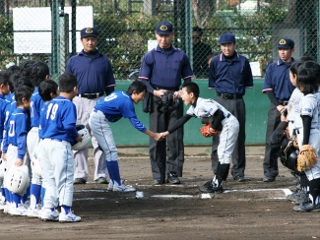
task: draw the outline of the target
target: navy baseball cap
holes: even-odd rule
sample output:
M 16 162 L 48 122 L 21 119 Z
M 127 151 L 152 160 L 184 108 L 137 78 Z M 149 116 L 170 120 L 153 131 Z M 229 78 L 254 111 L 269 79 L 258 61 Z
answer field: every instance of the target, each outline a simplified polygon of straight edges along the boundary
M 236 42 L 235 37 L 236 36 L 230 33 L 224 33 L 226 34 L 222 34 L 220 37 L 219 42 L 221 44 L 234 43 Z
M 294 47 L 294 41 L 292 39 L 288 38 L 283 38 L 279 40 L 278 43 L 278 49 L 293 49 Z
M 173 31 L 173 27 L 171 23 L 166 21 L 161 22 L 157 23 L 156 28 L 156 33 L 160 35 L 168 35 L 172 33 Z
M 88 27 L 89 28 L 85 28 L 81 30 L 80 34 L 81 38 L 92 37 L 96 37 L 98 36 L 98 32 L 96 28 L 92 28 Z

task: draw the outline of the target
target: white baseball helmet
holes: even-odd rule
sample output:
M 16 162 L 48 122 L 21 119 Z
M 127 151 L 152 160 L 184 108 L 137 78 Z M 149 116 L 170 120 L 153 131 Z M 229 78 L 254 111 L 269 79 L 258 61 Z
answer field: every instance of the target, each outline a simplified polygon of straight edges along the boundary
M 3 180 L 4 178 L 4 177 L 6 170 L 7 162 L 2 159 L 0 159 L 0 180 Z
M 90 142 L 91 138 L 91 137 L 87 128 L 83 125 L 77 125 L 78 134 L 81 134 L 82 136 L 82 141 L 80 142 L 78 142 L 74 145 L 73 145 L 72 149 L 75 150 L 81 150 L 86 147 L 89 142 Z
M 40 165 L 39 158 L 38 160 L 37 154 L 33 154 L 33 156 L 31 156 L 31 167 L 32 173 L 33 173 L 39 176 L 40 178 L 42 175 L 42 171 Z
M 27 189 L 30 184 L 29 171 L 28 167 L 25 165 L 23 165 L 19 167 L 14 166 L 10 167 L 10 168 L 6 174 L 6 178 L 8 181 L 6 185 L 7 189 L 15 194 L 24 195 Z

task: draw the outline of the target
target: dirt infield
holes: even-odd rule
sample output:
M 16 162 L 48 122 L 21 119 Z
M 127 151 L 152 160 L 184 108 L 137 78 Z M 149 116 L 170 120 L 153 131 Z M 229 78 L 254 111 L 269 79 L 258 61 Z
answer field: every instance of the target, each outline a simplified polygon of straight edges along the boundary
M 73 211 L 82 217 L 83 222 L 67 224 L 47 222 L 25 217 L 14 217 L 0 213 L 0 239 L 111 239 L 235 239 L 239 240 L 256 239 L 262 240 L 266 239 L 320 239 L 320 229 L 318 225 L 320 218 L 320 213 L 297 213 L 292 210 L 294 205 L 284 198 L 289 192 L 288 187 L 294 184 L 292 175 L 280 164 L 280 175 L 274 183 L 262 183 L 263 172 L 262 167 L 262 154 L 250 154 L 247 158 L 247 164 L 246 177 L 250 178 L 247 182 L 239 183 L 230 178 L 224 185 L 225 193 L 215 195 L 209 194 L 202 195 L 198 190 L 198 186 L 206 182 L 212 175 L 210 167 L 210 160 L 208 156 L 187 156 L 181 185 L 171 185 L 153 186 L 149 161 L 148 157 L 120 157 L 120 167 L 122 178 L 127 179 L 127 183 L 134 185 L 138 191 L 143 191 L 144 195 L 142 199 L 135 199 L 136 193 L 124 193 L 108 192 L 106 185 L 97 184 L 92 181 L 93 164 L 90 159 L 90 182 L 84 185 L 76 185 L 75 190 Z

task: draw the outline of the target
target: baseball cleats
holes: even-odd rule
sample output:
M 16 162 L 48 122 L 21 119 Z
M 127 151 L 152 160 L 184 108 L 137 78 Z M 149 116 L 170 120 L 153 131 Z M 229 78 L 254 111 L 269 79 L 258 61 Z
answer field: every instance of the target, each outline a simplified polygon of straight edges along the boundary
M 275 178 L 265 177 L 263 178 L 263 182 L 274 182 L 275 180 Z
M 166 182 L 162 179 L 154 179 L 153 182 L 154 185 L 160 185 L 165 183 Z
M 312 203 L 304 203 L 306 204 L 301 204 L 299 205 L 294 207 L 293 210 L 299 212 L 319 212 L 320 210 L 320 204 L 313 205 L 315 204 Z
M 1 200 L 0 205 L 0 210 L 4 210 L 6 207 L 6 202 L 2 202 Z
M 97 183 L 102 184 L 108 184 L 109 183 L 105 177 L 100 177 L 94 181 Z
M 132 192 L 136 191 L 136 189 L 129 185 L 126 185 L 124 180 L 121 180 L 121 185 L 120 185 L 117 183 L 111 180 L 110 181 L 108 185 L 108 190 L 110 191 L 127 192 Z
M 217 180 L 214 183 L 213 180 L 209 180 L 208 182 L 203 185 L 199 187 L 199 189 L 201 192 L 210 193 L 221 193 L 223 192 L 223 188 L 221 183 L 220 185 Z
M 56 210 L 52 211 L 51 209 L 43 209 L 41 212 L 41 220 L 46 221 L 58 221 L 59 219 L 59 212 Z
M 79 222 L 81 221 L 81 217 L 80 216 L 76 216 L 71 210 L 68 214 L 66 214 L 63 212 L 62 211 L 59 215 L 59 222 L 63 223 L 64 222 Z
M 167 175 L 167 182 L 173 184 L 179 184 L 181 183 L 179 178 L 178 178 L 177 174 L 173 172 L 169 172 Z
M 297 185 L 290 186 L 288 187 L 290 191 L 295 192 L 296 192 L 301 189 L 301 185 L 299 184 L 295 184 Z
M 248 179 L 243 176 L 238 176 L 234 177 L 234 180 L 238 182 L 244 182 L 248 180 Z
M 74 184 L 86 184 L 86 180 L 82 178 L 77 178 L 74 180 Z
M 9 211 L 9 214 L 13 216 L 25 216 L 27 212 L 27 209 L 21 204 L 19 204 L 18 207 L 11 207 Z
M 308 202 L 309 202 L 308 194 L 305 192 L 301 190 L 297 191 L 297 192 L 287 196 L 287 199 L 292 202 L 296 204 L 304 204 Z
M 36 208 L 33 208 L 29 207 L 26 214 L 28 218 L 29 217 L 34 217 L 41 218 L 41 205 L 37 205 L 39 206 L 36 206 Z
M 112 191 L 125 192 L 133 192 L 137 190 L 131 186 L 127 185 L 125 185 L 122 181 L 122 183 L 120 186 L 119 184 L 115 182 L 113 185 Z

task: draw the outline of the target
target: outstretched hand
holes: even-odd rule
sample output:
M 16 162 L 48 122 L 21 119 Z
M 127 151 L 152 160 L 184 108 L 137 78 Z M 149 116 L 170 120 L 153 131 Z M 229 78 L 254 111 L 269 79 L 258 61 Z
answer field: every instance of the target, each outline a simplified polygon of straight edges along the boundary
M 160 135 L 162 139 L 166 138 L 169 134 L 169 132 L 167 131 L 165 132 L 160 133 Z

